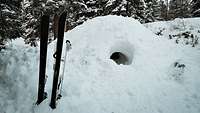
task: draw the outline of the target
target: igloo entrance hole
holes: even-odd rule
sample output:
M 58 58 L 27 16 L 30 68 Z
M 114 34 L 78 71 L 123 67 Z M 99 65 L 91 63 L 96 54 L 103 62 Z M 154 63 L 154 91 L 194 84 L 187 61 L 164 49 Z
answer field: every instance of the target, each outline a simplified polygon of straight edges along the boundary
M 111 59 L 117 63 L 118 64 L 124 64 L 124 65 L 128 64 L 128 60 L 127 56 L 120 52 L 115 52 L 110 56 L 110 60 Z
M 109 58 L 110 56 L 110 59 L 114 61 L 115 62 L 117 63 L 115 64 L 121 65 L 119 64 L 128 65 L 132 64 L 133 56 L 133 54 L 134 50 L 133 45 L 126 41 L 122 41 L 118 42 L 114 43 L 114 44 L 111 48 Z

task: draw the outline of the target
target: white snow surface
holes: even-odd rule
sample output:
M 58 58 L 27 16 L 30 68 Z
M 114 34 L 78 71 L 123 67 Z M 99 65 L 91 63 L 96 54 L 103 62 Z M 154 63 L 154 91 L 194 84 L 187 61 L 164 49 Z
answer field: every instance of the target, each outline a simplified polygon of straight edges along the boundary
M 181 33 L 179 32 L 189 31 L 193 33 L 195 35 L 197 35 L 196 32 L 197 34 L 196 30 L 197 32 L 200 28 L 200 19 L 198 18 L 187 18 L 183 19 L 177 18 L 175 20 L 171 21 L 164 21 L 149 23 L 145 24 L 145 26 L 155 33 L 159 31 L 159 30 L 163 30 L 163 33 L 164 37 L 168 37 L 169 34 L 173 34 L 178 32 Z
M 107 16 L 103 17 L 98 17 L 88 21 L 72 30 L 65 33 L 65 40 L 70 40 L 73 48 L 67 53 L 63 89 L 63 97 L 59 101 L 56 109 L 52 110 L 49 106 L 50 100 L 53 77 L 53 64 L 54 62 L 53 55 L 55 48 L 55 42 L 48 45 L 47 72 L 48 78 L 46 86 L 46 90 L 48 94 L 48 98 L 38 106 L 35 105 L 37 94 L 39 66 L 39 47 L 35 48 L 30 47 L 24 44 L 22 39 L 17 39 L 10 43 L 7 49 L 0 52 L 0 113 L 199 113 L 200 111 L 200 63 L 200 47 L 191 47 L 182 45 L 178 45 L 165 38 L 159 38 L 151 31 L 134 19 L 116 16 Z M 113 52 L 120 52 L 126 55 L 130 62 L 129 65 L 117 65 L 110 57 Z M 175 61 L 186 66 L 181 68 L 174 66 Z

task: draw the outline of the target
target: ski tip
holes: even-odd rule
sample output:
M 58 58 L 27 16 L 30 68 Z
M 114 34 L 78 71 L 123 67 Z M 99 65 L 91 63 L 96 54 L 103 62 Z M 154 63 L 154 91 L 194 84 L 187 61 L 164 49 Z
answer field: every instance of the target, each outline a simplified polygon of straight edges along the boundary
M 70 43 L 70 41 L 68 40 L 66 40 L 66 43 Z

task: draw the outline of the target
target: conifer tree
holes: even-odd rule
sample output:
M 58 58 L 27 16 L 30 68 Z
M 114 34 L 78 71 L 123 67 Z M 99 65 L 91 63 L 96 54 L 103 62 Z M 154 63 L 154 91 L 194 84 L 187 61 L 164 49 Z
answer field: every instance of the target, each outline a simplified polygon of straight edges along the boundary
M 191 4 L 192 16 L 195 17 L 200 17 L 200 6 L 199 8 L 200 4 L 200 1 L 198 0 L 192 0 Z
M 190 5 L 189 0 L 171 0 L 169 4 L 169 17 L 170 19 L 179 18 L 183 18 L 190 17 L 190 13 L 191 15 L 190 10 Z
M 21 36 L 21 31 L 22 31 L 21 27 L 22 23 L 21 13 L 22 11 L 21 0 L 1 0 L 0 5 L 0 43 L 2 43 L 7 40 L 10 39 L 14 39 Z

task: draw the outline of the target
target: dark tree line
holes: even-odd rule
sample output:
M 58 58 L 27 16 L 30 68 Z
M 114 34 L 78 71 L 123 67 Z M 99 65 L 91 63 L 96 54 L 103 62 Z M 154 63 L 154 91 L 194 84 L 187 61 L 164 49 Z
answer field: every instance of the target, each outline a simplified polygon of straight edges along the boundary
M 38 39 L 38 32 L 39 26 L 40 16 L 46 14 L 52 15 L 50 21 L 50 31 L 55 33 L 56 29 L 56 23 L 60 14 L 64 11 L 67 11 L 66 30 L 72 29 L 78 25 L 82 24 L 86 20 L 99 16 L 112 15 L 119 15 L 127 17 L 131 17 L 136 19 L 143 23 L 158 21 L 163 20 L 170 20 L 176 18 L 196 17 L 200 16 L 200 1 L 198 0 L 138 0 L 67 0 L 63 1 L 59 0 L 0 0 L 0 42 L 4 41 L 8 39 L 13 39 L 19 37 L 25 38 L 27 43 L 33 42 Z
M 22 17 L 21 12 L 22 14 L 22 8 L 20 2 L 21 4 L 22 0 L 1 0 L 0 3 L 0 43 L 1 43 L 6 39 L 13 39 L 18 37 L 21 36 L 22 31 L 21 27 L 22 21 Z

